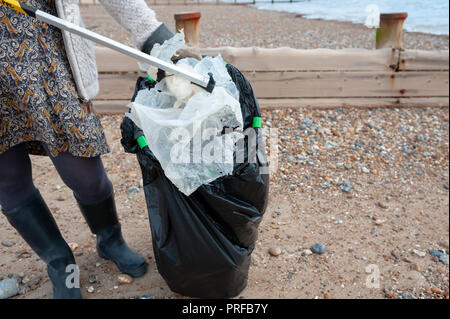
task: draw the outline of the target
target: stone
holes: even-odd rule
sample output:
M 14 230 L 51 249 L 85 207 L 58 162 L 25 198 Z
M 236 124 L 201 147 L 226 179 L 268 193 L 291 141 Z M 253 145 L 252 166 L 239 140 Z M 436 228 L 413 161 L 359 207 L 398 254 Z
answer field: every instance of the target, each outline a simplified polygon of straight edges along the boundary
M 379 207 L 383 209 L 387 209 L 388 207 L 385 203 L 381 202 L 379 202 L 377 203 L 378 207 Z
M 17 280 L 11 278 L 7 278 L 0 282 L 0 299 L 6 299 L 15 296 L 20 293 L 19 292 L 19 286 Z
M 139 188 L 135 186 L 132 186 L 128 188 L 127 191 L 128 194 L 137 194 L 141 192 L 141 188 L 140 190 Z
M 441 255 L 439 258 L 439 259 L 443 264 L 448 266 L 449 264 L 449 256 L 447 255 Z
M 420 257 L 424 257 L 426 256 L 426 252 L 420 251 L 416 249 L 411 250 L 413 251 L 413 253 Z
M 304 256 L 308 256 L 313 254 L 313 252 L 309 249 L 307 249 L 303 251 L 301 255 Z
M 15 243 L 10 241 L 5 241 L 1 243 L 3 246 L 8 247 L 13 247 L 11 246 L 15 245 Z
M 93 286 L 89 286 L 87 289 L 87 290 L 89 293 L 93 293 L 95 290 Z
M 331 187 L 331 184 L 328 182 L 324 182 L 320 184 L 323 189 L 327 189 Z
M 90 274 L 88 278 L 89 283 L 94 284 L 92 283 L 97 283 L 98 281 L 98 276 L 95 274 Z
M 62 194 L 58 196 L 57 199 L 59 201 L 66 201 L 67 199 L 68 198 L 64 195 Z
M 271 256 L 275 256 L 275 257 L 280 255 L 282 251 L 281 252 L 281 248 L 277 247 L 273 247 L 269 249 L 269 253 Z
M 310 248 L 311 251 L 316 254 L 324 254 L 326 252 L 326 248 L 324 244 L 320 243 L 313 244 Z
M 68 244 L 70 248 L 72 251 L 73 252 L 77 251 L 75 250 L 80 246 L 76 243 L 74 242 L 72 242 Z
M 26 285 L 25 285 L 21 287 L 19 291 L 19 294 L 24 295 L 28 293 L 30 291 L 31 291 L 30 287 Z
M 133 282 L 133 278 L 130 276 L 125 274 L 122 274 L 118 275 L 118 281 L 120 285 L 122 285 L 129 284 Z
M 429 250 L 430 255 L 435 256 L 433 257 L 438 257 L 438 258 L 443 255 L 445 255 L 445 253 L 439 250 Z
M 348 193 L 350 193 L 352 191 L 352 187 L 349 183 L 344 181 L 340 184 L 340 188 L 343 192 Z
M 361 170 L 362 173 L 369 174 L 370 172 L 370 170 L 366 167 L 362 167 Z

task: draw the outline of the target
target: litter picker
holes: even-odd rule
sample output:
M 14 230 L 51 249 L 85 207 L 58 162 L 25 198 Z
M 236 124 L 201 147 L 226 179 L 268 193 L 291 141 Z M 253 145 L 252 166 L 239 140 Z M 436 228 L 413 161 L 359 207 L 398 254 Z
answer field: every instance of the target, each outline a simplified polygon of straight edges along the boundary
M 215 86 L 215 82 L 211 74 L 209 74 L 209 78 L 190 71 L 185 70 L 180 68 L 175 65 L 159 59 L 106 37 L 59 18 L 30 6 L 23 4 L 16 0 L 0 0 L 0 4 L 19 12 L 35 18 L 43 22 L 69 32 L 75 34 L 128 56 L 137 60 L 148 64 L 163 70 L 169 73 L 180 76 L 201 87 L 211 93 Z

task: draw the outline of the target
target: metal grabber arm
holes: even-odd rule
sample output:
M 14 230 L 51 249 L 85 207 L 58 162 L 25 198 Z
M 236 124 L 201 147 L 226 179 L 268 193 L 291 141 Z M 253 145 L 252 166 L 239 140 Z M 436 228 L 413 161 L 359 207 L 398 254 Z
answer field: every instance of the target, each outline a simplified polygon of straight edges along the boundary
M 0 0 L 0 4 L 23 14 L 28 15 L 48 24 L 77 35 L 114 50 L 137 60 L 148 64 L 163 70 L 169 73 L 180 76 L 201 87 L 211 93 L 215 86 L 215 82 L 211 74 L 209 74 L 209 78 L 190 71 L 185 70 L 180 68 L 175 65 L 171 64 L 135 49 L 86 29 L 74 24 L 22 3 L 16 0 Z

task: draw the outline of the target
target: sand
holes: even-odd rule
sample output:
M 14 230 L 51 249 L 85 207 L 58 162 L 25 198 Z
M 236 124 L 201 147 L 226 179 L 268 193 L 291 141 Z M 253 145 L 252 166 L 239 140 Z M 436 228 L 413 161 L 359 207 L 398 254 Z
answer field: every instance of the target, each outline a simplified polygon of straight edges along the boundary
M 430 249 L 443 250 L 448 256 L 449 242 L 449 213 L 448 172 L 449 166 L 448 109 L 413 109 L 345 110 L 322 110 L 288 109 L 263 111 L 264 127 L 279 130 L 279 167 L 272 175 L 268 208 L 260 228 L 249 277 L 249 286 L 238 298 L 448 298 L 449 268 L 429 254 Z M 77 207 L 70 190 L 63 184 L 47 157 L 32 157 L 35 181 L 52 211 L 67 241 L 78 244 L 75 253 L 80 270 L 84 298 L 136 298 L 148 293 L 157 298 L 183 298 L 171 292 L 157 271 L 151 243 L 151 236 L 143 192 L 129 195 L 128 188 L 140 185 L 141 173 L 134 155 L 124 153 L 120 141 L 120 115 L 101 117 L 112 152 L 104 156 L 105 167 L 114 185 L 119 214 L 127 242 L 147 259 L 150 265 L 148 274 L 128 285 L 118 285 L 118 270 L 113 264 L 98 257 L 95 250 L 95 242 Z M 6 277 L 9 273 L 26 278 L 26 282 L 37 282 L 32 290 L 15 298 L 51 298 L 51 286 L 47 279 L 44 265 L 15 232 L 2 215 L 0 219 L 0 242 L 9 241 L 15 244 L 11 247 L 0 246 L 0 276 Z M 307 249 L 316 242 L 326 245 L 326 253 L 322 255 L 308 255 Z M 378 286 L 372 287 L 368 272 L 379 271 Z M 281 249 L 281 254 L 275 258 L 268 253 L 271 248 Z M 98 275 L 99 281 L 93 285 L 88 282 L 88 275 Z M 342 190 L 343 182 L 351 186 L 348 193 Z M 88 286 L 94 286 L 94 292 L 87 293 Z

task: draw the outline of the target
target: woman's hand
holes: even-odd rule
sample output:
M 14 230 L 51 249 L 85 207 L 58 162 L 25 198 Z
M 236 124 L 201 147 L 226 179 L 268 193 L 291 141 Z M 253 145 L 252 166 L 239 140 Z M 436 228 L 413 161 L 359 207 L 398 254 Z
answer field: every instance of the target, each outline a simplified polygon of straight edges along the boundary
M 145 53 L 150 54 L 153 47 L 156 43 L 163 44 L 167 40 L 173 37 L 174 35 L 167 27 L 165 24 L 161 24 L 152 34 L 147 40 L 144 44 L 142 51 Z M 199 60 L 202 58 L 199 49 L 195 47 L 191 47 L 186 45 L 178 50 L 174 56 L 172 57 L 172 61 L 175 62 L 181 59 L 189 57 Z

